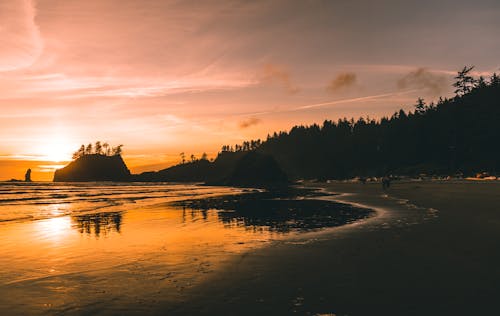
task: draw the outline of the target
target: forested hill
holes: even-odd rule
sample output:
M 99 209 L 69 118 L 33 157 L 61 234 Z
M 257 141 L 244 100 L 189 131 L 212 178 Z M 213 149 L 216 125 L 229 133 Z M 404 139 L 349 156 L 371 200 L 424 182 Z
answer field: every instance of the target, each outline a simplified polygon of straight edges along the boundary
M 108 180 L 131 181 L 203 181 L 207 183 L 244 186 L 285 183 L 290 179 L 344 179 L 358 176 L 409 175 L 427 174 L 432 175 L 453 175 L 459 173 L 470 175 L 480 172 L 487 172 L 499 176 L 500 168 L 500 78 L 495 74 L 487 80 L 482 78 L 476 79 L 469 74 L 474 67 L 465 67 L 456 77 L 456 96 L 450 99 L 440 99 L 437 103 L 426 104 L 423 99 L 418 99 L 414 111 L 406 112 L 402 110 L 389 117 L 376 120 L 365 118 L 333 121 L 327 120 L 321 125 L 297 126 L 286 132 L 276 133 L 263 142 L 255 139 L 233 147 L 225 145 L 215 161 L 209 162 L 205 157 L 198 161 L 192 155 L 192 161 L 155 172 L 149 172 L 132 176 L 121 159 L 121 145 L 113 148 L 106 143 L 96 142 L 95 147 L 82 145 L 74 155 L 75 162 L 56 172 L 55 181 L 87 181 Z
M 422 173 L 447 175 L 459 173 L 469 174 L 485 171 L 497 174 L 500 170 L 500 78 L 495 74 L 488 80 L 472 78 L 469 73 L 472 68 L 465 67 L 456 78 L 456 96 L 451 99 L 442 99 L 436 104 L 432 103 L 428 105 L 422 99 L 418 100 L 414 111 L 408 112 L 401 110 L 390 117 L 385 117 L 377 121 L 369 119 L 326 121 L 321 125 L 297 126 L 286 132 L 276 133 L 263 142 L 257 141 L 245 142 L 243 146 L 236 146 L 237 150 L 253 149 L 273 156 L 290 178 L 342 179 L 357 176 L 379 176 L 387 174 L 397 174 L 414 175 Z M 232 147 L 224 146 L 223 151 L 232 150 Z

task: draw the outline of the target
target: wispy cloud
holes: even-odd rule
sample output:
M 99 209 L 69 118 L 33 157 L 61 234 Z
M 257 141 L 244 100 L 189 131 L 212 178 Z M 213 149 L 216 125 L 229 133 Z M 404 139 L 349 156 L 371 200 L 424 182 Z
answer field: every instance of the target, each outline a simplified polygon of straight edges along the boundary
M 262 122 L 261 121 L 259 118 L 254 117 L 250 117 L 249 119 L 244 120 L 239 123 L 239 127 L 242 129 L 244 129 L 258 124 Z
M 334 79 L 329 82 L 326 88 L 326 90 L 333 93 L 342 90 L 346 89 L 355 85 L 357 80 L 357 76 L 355 73 L 351 72 L 345 72 L 337 75 Z
M 366 101 L 375 100 L 394 98 L 394 97 L 413 93 L 419 91 L 418 89 L 414 89 L 410 90 L 392 92 L 388 93 L 371 95 L 360 97 L 343 99 L 325 102 L 319 103 L 308 104 L 286 109 L 255 112 L 242 114 L 241 117 L 252 117 L 271 114 L 280 113 L 302 111 L 319 108 L 333 106 L 333 105 L 355 103 Z
M 287 93 L 291 94 L 295 94 L 299 92 L 300 88 L 292 81 L 291 75 L 287 67 L 282 65 L 270 64 L 266 64 L 263 69 L 262 74 L 262 82 L 276 83 L 283 87 Z
M 418 91 L 414 89 L 405 91 L 395 92 L 380 94 L 366 96 L 346 99 L 332 101 L 328 102 L 318 103 L 300 106 L 293 109 L 293 111 L 307 110 L 310 109 L 330 106 L 339 104 L 354 103 L 358 102 L 371 100 L 376 99 L 382 99 L 415 92 Z
M 434 73 L 426 68 L 421 67 L 407 74 L 401 78 L 397 81 L 397 85 L 399 89 L 404 89 L 413 88 L 426 90 L 430 93 L 435 96 L 440 95 L 445 91 L 448 86 L 448 79 L 446 75 Z
M 5 71 L 10 71 L 25 68 L 30 66 L 39 58 L 43 50 L 43 42 L 38 27 L 35 22 L 36 9 L 34 1 L 28 0 L 20 0 L 16 1 L 0 1 L 0 72 Z
M 43 161 L 44 156 L 42 155 L 16 155 L 12 154 L 14 155 L 0 155 L 0 160 L 22 160 L 39 161 Z
M 11 99 L 38 96 L 50 97 L 58 99 L 70 99 L 102 97 L 107 98 L 130 98 L 151 97 L 183 93 L 201 92 L 215 90 L 223 90 L 243 88 L 255 84 L 253 80 L 243 78 L 237 79 L 222 79 L 217 76 L 209 75 L 197 77 L 193 76 L 176 78 L 133 77 L 89 76 L 71 76 L 61 73 L 47 73 L 34 75 L 14 74 L 7 76 L 0 76 L 0 99 Z

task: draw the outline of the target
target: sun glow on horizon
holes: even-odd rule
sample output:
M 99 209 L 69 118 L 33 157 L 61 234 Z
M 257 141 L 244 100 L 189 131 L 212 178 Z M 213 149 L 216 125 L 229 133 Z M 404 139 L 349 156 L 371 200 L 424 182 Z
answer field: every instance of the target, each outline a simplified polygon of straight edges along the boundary
M 60 162 L 70 161 L 72 158 L 72 154 L 75 150 L 75 145 L 70 142 L 66 139 L 59 136 L 55 136 L 50 140 L 41 144 L 37 149 L 37 154 L 40 154 L 41 160 L 59 163 Z

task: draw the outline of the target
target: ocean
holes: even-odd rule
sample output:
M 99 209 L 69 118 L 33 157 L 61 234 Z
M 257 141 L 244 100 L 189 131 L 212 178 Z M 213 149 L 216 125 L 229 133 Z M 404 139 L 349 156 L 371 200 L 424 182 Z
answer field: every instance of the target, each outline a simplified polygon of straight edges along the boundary
M 177 201 L 202 199 L 251 193 L 257 191 L 226 187 L 213 187 L 194 184 L 145 183 L 35 183 L 3 182 L 0 186 L 0 314 L 80 313 L 95 310 L 100 312 L 119 313 L 122 308 L 140 313 L 157 304 L 159 299 L 164 302 L 175 302 L 181 300 L 185 293 L 217 271 L 223 271 L 225 265 L 231 264 L 240 255 L 257 248 L 271 245 L 275 242 L 283 242 L 304 232 L 303 227 L 337 226 L 343 224 L 334 218 L 336 213 L 329 213 L 322 209 L 319 213 L 306 216 L 296 210 L 280 209 L 276 216 L 269 216 L 265 204 L 256 202 L 263 220 L 236 210 L 209 208 L 197 209 L 171 204 Z M 352 220 L 367 216 L 363 213 Z M 283 216 L 294 212 L 294 217 Z M 346 210 L 341 211 L 344 219 Z

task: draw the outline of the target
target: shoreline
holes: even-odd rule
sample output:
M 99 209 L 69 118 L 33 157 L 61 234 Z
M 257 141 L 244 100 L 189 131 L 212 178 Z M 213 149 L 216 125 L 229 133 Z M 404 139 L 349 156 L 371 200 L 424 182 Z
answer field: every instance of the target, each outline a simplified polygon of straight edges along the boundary
M 284 191 L 267 193 L 250 189 L 220 187 L 192 186 L 135 188 L 127 186 L 114 186 L 112 192 L 106 192 L 107 186 L 71 186 L 64 192 L 49 190 L 39 199 L 60 213 L 48 213 L 49 217 L 44 219 L 5 223 L 0 231 L 4 256 L 0 260 L 2 269 L 0 291 L 3 295 L 0 311 L 30 314 L 59 313 L 139 314 L 152 313 L 159 302 L 172 306 L 188 297 L 192 288 L 209 281 L 213 275 L 231 265 L 234 259 L 271 244 L 283 243 L 287 244 L 300 243 L 297 239 L 315 239 L 312 235 L 301 232 L 301 226 L 307 230 L 315 225 L 339 225 L 345 220 L 354 220 L 371 213 L 322 201 L 304 201 L 304 196 L 315 196 L 315 192 L 290 188 Z M 187 199 L 202 201 L 228 201 L 232 203 L 247 202 L 237 215 L 215 209 L 188 210 L 174 206 L 175 202 Z M 97 204 L 103 199 L 110 208 L 102 208 L 97 212 L 86 212 L 88 207 L 94 208 L 101 204 L 86 205 L 89 198 Z M 60 208 L 63 201 L 71 202 L 72 208 Z M 31 187 L 18 194 L 31 195 Z M 165 192 L 177 192 L 166 198 Z M 81 201 L 85 202 L 84 209 L 78 206 Z M 19 258 L 18 253 L 24 253 L 27 257 Z M 157 200 L 152 194 L 157 194 L 161 197 Z M 65 289 L 63 295 L 57 289 Z M 58 197 L 54 201 L 54 191 Z M 323 233 L 313 231 L 309 234 Z
M 203 191 L 196 200 L 206 207 L 235 205 L 238 201 L 247 203 L 237 215 L 221 213 L 223 221 L 215 211 L 170 208 L 171 202 L 148 205 L 137 205 L 117 216 L 76 216 L 74 221 L 60 217 L 27 225 L 19 223 L 16 227 L 25 229 L 24 234 L 17 230 L 18 246 L 31 239 L 46 248 L 35 247 L 39 253 L 35 256 L 43 266 L 53 264 L 52 258 L 68 257 L 73 262 L 66 266 L 55 265 L 49 277 L 21 280 L 1 286 L 11 310 L 28 310 L 33 313 L 96 313 L 104 315 L 125 314 L 211 315 L 215 314 L 262 315 L 365 315 L 369 314 L 400 315 L 486 314 L 493 309 L 500 282 L 500 255 L 497 250 L 500 243 L 500 183 L 452 182 L 412 182 L 396 181 L 388 191 L 383 191 L 378 183 L 304 183 L 302 187 L 327 192 L 326 196 L 298 188 L 294 204 L 278 201 L 286 195 L 273 194 L 279 200 L 267 205 L 258 201 L 261 194 L 243 198 L 211 198 Z M 340 213 L 319 213 L 326 201 L 345 204 L 375 211 L 365 218 L 350 217 L 350 207 L 339 207 Z M 308 211 L 313 213 L 312 222 L 328 226 L 329 217 L 345 216 L 356 220 L 343 225 L 317 229 L 307 224 Z M 55 305 L 39 307 L 40 288 L 46 287 L 49 292 L 58 284 L 69 290 L 62 302 L 58 293 L 43 293 L 47 302 L 56 299 Z M 260 235 L 251 235 L 262 225 L 275 225 L 274 220 L 291 227 L 290 233 L 282 234 L 280 229 Z M 240 216 L 250 216 L 243 226 L 223 227 Z M 92 229 L 97 220 L 103 224 L 101 240 Z M 81 265 L 81 254 L 92 264 L 100 263 L 89 270 Z M 293 221 L 299 221 L 311 230 L 295 231 Z M 295 215 L 271 217 L 276 208 Z M 294 205 L 308 206 L 307 211 L 297 214 Z M 19 250 L 7 248 L 13 255 Z M 6 269 L 12 264 L 4 260 Z M 311 203 L 307 199 L 324 201 Z M 97 247 L 106 251 L 96 252 Z
M 161 306 L 155 313 L 184 314 L 233 314 L 250 315 L 259 314 L 286 315 L 292 313 L 314 315 L 330 314 L 341 315 L 365 315 L 372 314 L 395 315 L 458 315 L 486 313 L 496 310 L 495 299 L 499 293 L 497 286 L 500 281 L 500 258 L 498 251 L 500 220 L 500 201 L 497 196 L 500 191 L 500 183 L 490 183 L 478 186 L 474 183 L 438 182 L 395 182 L 387 194 L 382 191 L 379 184 L 336 183 L 330 184 L 306 183 L 307 187 L 321 187 L 334 192 L 352 193 L 333 197 L 336 201 L 384 209 L 386 213 L 360 225 L 356 223 L 328 229 L 328 233 L 320 232 L 320 237 L 306 242 L 281 242 L 241 255 L 204 283 L 192 290 L 188 298 L 176 306 Z M 469 218 L 475 215 L 488 221 L 474 221 Z M 478 206 L 473 214 L 468 208 L 472 205 Z

